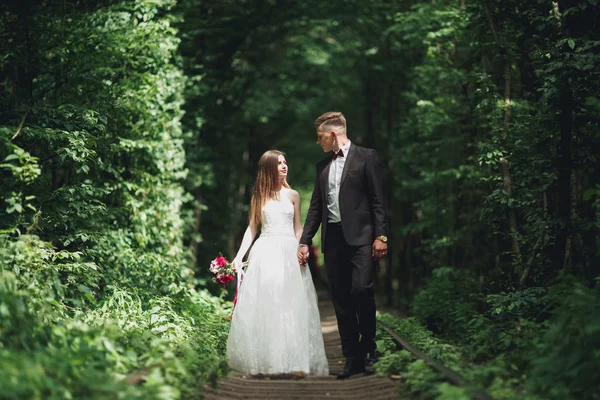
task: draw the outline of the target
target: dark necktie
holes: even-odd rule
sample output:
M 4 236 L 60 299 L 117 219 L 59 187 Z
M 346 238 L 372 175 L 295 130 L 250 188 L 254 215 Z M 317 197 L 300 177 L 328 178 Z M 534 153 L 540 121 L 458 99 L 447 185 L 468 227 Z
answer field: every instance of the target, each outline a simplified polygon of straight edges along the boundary
M 337 152 L 333 152 L 332 155 L 332 159 L 334 160 L 338 158 L 339 157 L 344 157 L 344 154 L 342 150 L 341 149 Z

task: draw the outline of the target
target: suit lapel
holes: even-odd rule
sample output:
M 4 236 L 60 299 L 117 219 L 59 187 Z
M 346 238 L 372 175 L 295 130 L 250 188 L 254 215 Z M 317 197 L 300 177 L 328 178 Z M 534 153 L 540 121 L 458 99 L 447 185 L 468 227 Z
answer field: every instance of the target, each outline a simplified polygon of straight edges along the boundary
M 347 175 L 349 169 L 351 164 L 351 162 L 355 154 L 356 150 L 356 144 L 352 143 L 349 150 L 347 155 L 345 155 L 346 159 L 345 161 L 341 179 L 340 184 L 340 188 L 341 188 Z

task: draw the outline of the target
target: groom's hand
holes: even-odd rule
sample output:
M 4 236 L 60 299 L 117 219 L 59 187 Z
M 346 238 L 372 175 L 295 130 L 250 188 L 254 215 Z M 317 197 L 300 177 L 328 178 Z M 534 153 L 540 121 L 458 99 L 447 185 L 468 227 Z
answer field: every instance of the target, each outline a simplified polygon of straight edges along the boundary
M 372 257 L 377 260 L 382 258 L 383 257 L 387 254 L 387 244 L 380 240 L 376 239 L 373 244 L 372 247 Z
M 297 255 L 299 264 L 303 266 L 305 266 L 307 262 L 309 255 L 309 250 L 307 245 L 299 245 Z

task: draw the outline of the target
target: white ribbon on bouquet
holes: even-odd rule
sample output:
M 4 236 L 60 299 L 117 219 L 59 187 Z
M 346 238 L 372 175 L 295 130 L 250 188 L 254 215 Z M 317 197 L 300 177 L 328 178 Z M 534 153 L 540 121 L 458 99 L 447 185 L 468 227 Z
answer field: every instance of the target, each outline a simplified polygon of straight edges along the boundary
M 241 285 L 246 273 L 243 268 L 249 263 L 245 262 L 242 262 L 240 266 L 241 267 L 235 267 L 235 271 L 237 276 L 237 280 L 236 291 L 234 308 L 234 310 L 237 305 L 237 301 L 239 300 L 239 296 Z
M 238 268 L 236 268 L 237 274 L 237 284 L 236 295 L 239 295 L 241 284 L 242 280 L 243 280 L 245 275 L 245 271 L 243 269 L 243 263 L 242 266 Z

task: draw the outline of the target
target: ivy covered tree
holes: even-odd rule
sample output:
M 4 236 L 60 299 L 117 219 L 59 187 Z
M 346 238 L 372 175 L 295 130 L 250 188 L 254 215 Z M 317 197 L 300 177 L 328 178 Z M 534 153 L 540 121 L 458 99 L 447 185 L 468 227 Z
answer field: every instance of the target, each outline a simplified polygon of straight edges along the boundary
M 124 395 L 133 398 L 178 398 L 183 393 L 194 393 L 208 377 L 222 371 L 226 322 L 218 312 L 223 307 L 217 298 L 193 289 L 193 271 L 187 267 L 180 211 L 185 198 L 182 182 L 186 175 L 181 122 L 185 79 L 176 57 L 179 43 L 171 10 L 174 0 L 129 2 L 5 2 L 0 8 L 2 39 L 0 114 L 0 227 L 0 364 L 3 398 L 94 398 Z M 134 386 L 144 379 L 144 386 Z

